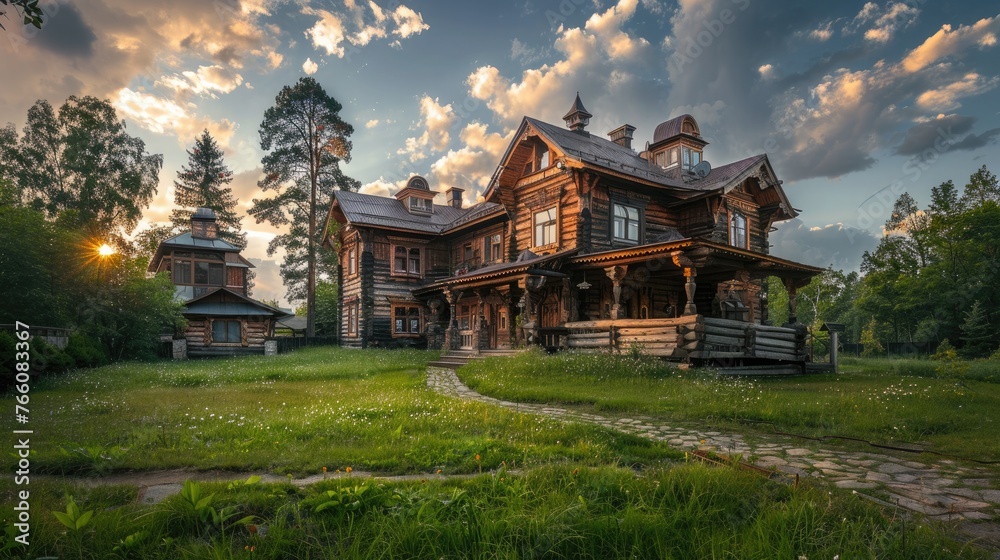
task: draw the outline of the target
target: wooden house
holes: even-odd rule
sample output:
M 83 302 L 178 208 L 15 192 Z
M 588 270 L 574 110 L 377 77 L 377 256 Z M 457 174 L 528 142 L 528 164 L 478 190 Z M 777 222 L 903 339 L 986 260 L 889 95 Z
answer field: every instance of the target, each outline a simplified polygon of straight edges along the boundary
M 186 355 L 194 357 L 218 355 L 265 354 L 265 342 L 274 336 L 275 321 L 291 314 L 249 298 L 247 287 L 247 271 L 254 266 L 240 255 L 240 249 L 217 236 L 216 216 L 210 208 L 200 208 L 191 216 L 191 231 L 166 239 L 160 243 L 146 270 L 151 273 L 168 272 L 175 287 L 175 298 L 185 303 L 184 315 L 188 323 L 186 331 L 182 335 L 186 342 Z
M 474 353 L 529 344 L 585 350 L 622 350 L 635 346 L 643 352 L 686 362 L 723 362 L 741 366 L 778 361 L 800 364 L 805 359 L 804 328 L 795 323 L 795 291 L 822 270 L 770 255 L 768 237 L 774 223 L 797 216 L 765 154 L 713 168 L 704 160 L 705 141 L 693 116 L 683 115 L 657 125 L 647 149 L 638 151 L 631 146 L 635 127 L 625 124 L 604 138 L 586 131 L 591 117 L 577 95 L 562 127 L 524 117 L 479 204 L 463 208 L 461 189 L 447 189 L 445 204 L 433 204 L 436 194 L 422 177 L 415 177 L 393 198 L 337 191 L 329 216 L 339 224 L 325 243 L 339 251 L 343 344 L 356 346 L 413 344 Z M 790 294 L 791 325 L 778 326 L 769 323 L 765 280 L 769 275 L 782 279 Z

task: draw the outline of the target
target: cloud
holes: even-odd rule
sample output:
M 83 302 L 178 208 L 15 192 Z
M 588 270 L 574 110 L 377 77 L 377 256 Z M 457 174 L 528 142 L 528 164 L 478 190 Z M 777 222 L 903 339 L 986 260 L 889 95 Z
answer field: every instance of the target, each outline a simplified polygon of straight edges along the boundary
M 1000 139 L 1000 128 L 992 128 L 978 135 L 971 133 L 961 140 L 949 146 L 949 151 L 954 151 L 967 150 L 972 151 L 988 145 L 996 144 L 998 139 Z
M 903 2 L 897 2 L 890 5 L 886 11 L 874 21 L 874 26 L 866 31 L 864 35 L 866 40 L 878 43 L 884 43 L 888 42 L 899 27 L 907 27 L 915 22 L 920 12 L 918 8 L 909 5 Z
M 314 48 L 323 50 L 328 54 L 343 58 L 347 53 L 347 45 L 353 48 L 365 46 L 375 39 L 384 39 L 390 34 L 405 39 L 429 29 L 429 25 L 424 22 L 421 14 L 404 5 L 399 5 L 389 13 L 376 3 L 370 0 L 365 4 L 350 0 L 345 3 L 345 11 L 336 13 L 323 9 L 316 9 L 306 6 L 301 9 L 304 14 L 318 17 L 315 23 L 305 33 L 312 41 Z
M 612 60 L 627 59 L 632 58 L 638 55 L 649 46 L 649 42 L 641 37 L 634 38 L 622 29 L 624 24 L 634 16 L 638 5 L 638 0 L 619 0 L 618 4 L 610 8 L 602 14 L 595 13 L 586 21 L 585 28 L 596 36 L 601 47 Z
M 311 58 L 307 58 L 305 62 L 303 63 L 302 68 L 304 72 L 308 75 L 315 74 L 318 70 L 318 64 L 312 61 L 311 62 Z
M 775 76 L 775 67 L 771 64 L 765 64 L 758 67 L 758 72 L 762 79 L 773 79 Z
M 450 129 L 457 119 L 451 104 L 440 105 L 437 98 L 431 98 L 425 95 L 420 101 L 420 112 L 421 118 L 420 125 L 424 130 L 420 136 L 407 138 L 404 147 L 397 150 L 397 154 L 408 156 L 412 163 L 428 157 L 427 149 L 439 152 L 447 148 L 450 141 Z
M 918 96 L 916 100 L 917 105 L 927 110 L 938 111 L 953 110 L 961 106 L 957 99 L 979 94 L 994 88 L 1000 81 L 996 76 L 988 79 L 974 72 L 970 72 L 959 79 L 942 87 L 928 90 Z
M 811 38 L 821 42 L 824 42 L 832 38 L 833 34 L 832 28 L 833 22 L 829 21 L 817 28 L 812 30 L 808 35 Z
M 178 75 L 164 76 L 154 83 L 158 86 L 163 86 L 178 93 L 190 93 L 215 98 L 217 93 L 228 94 L 243 83 L 243 77 L 231 68 L 227 68 L 217 65 L 199 67 L 197 71 L 185 71 Z
M 966 48 L 973 46 L 978 46 L 985 49 L 996 45 L 995 33 L 1000 31 L 1000 16 L 990 18 L 984 18 L 969 26 L 962 25 L 955 29 L 949 24 L 945 24 L 936 33 L 910 52 L 903 60 L 903 66 L 907 72 L 917 72 L 927 67 L 942 58 L 953 55 Z
M 221 146 L 228 146 L 237 125 L 227 119 L 216 121 L 191 113 L 191 105 L 183 106 L 171 100 L 151 94 L 135 91 L 128 88 L 122 88 L 111 102 L 122 116 L 134 121 L 144 128 L 155 133 L 176 135 L 182 145 L 188 145 L 203 129 L 208 129 Z
M 381 120 L 377 119 L 370 119 L 372 120 L 368 120 L 365 124 L 365 127 L 369 129 L 373 128 L 379 125 Z
M 894 150 L 895 154 L 908 156 L 920 154 L 926 150 L 935 150 L 935 144 L 939 145 L 971 130 L 976 118 L 969 116 L 963 116 L 954 114 L 948 115 L 942 114 L 933 119 L 926 120 L 915 125 L 906 132 L 902 143 Z M 954 149 L 953 145 L 950 149 Z
M 387 180 L 383 176 L 379 176 L 379 178 L 371 182 L 362 185 L 358 192 L 371 195 L 387 197 L 391 196 L 396 192 L 404 187 L 409 178 L 404 179 L 394 182 Z
M 470 204 L 475 203 L 488 184 L 513 135 L 513 131 L 503 134 L 489 131 L 489 127 L 483 123 L 473 122 L 464 127 L 460 134 L 460 139 L 464 145 L 460 149 L 450 150 L 431 165 L 430 180 L 442 190 L 452 187 L 464 188 L 465 203 Z
M 58 4 L 51 2 L 44 6 L 46 15 L 44 28 L 37 33 L 37 40 L 35 44 L 61 56 L 69 58 L 89 57 L 94 54 L 94 45 L 97 38 L 92 28 L 84 21 L 76 7 L 72 4 Z M 9 30 L 3 33 L 12 33 L 17 32 L 8 25 Z M 8 10 L 8 15 L 12 14 L 14 10 Z
M 856 271 L 860 269 L 862 252 L 874 250 L 880 240 L 870 232 L 840 223 L 809 227 L 801 220 L 797 218 L 777 224 L 777 231 L 770 234 L 769 239 L 772 246 L 770 253 L 775 256 L 819 267 L 832 267 L 839 270 Z

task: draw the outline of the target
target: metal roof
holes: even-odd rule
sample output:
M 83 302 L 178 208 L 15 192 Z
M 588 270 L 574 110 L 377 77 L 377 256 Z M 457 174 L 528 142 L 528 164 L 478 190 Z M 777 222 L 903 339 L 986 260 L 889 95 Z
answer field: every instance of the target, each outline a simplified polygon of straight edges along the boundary
M 483 202 L 466 208 L 456 208 L 449 205 L 433 204 L 433 212 L 429 214 L 411 214 L 403 201 L 392 198 L 346 191 L 335 191 L 334 195 L 348 221 L 353 224 L 366 225 L 409 230 L 426 233 L 440 234 L 456 228 L 475 219 L 497 212 L 502 211 L 502 207 L 494 203 Z
M 224 240 L 218 238 L 214 239 L 196 238 L 189 232 L 185 232 L 162 242 L 163 245 L 183 246 L 187 247 L 213 249 L 231 252 L 240 252 L 239 248 Z
M 292 314 L 252 299 L 237 292 L 223 288 L 219 288 L 186 302 L 183 315 L 239 316 L 251 315 L 262 316 L 272 316 L 278 318 L 291 316 Z

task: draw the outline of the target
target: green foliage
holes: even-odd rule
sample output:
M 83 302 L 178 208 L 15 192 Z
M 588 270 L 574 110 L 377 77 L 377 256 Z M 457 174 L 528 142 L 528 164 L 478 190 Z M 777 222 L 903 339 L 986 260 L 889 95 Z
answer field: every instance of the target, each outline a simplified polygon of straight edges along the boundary
M 965 319 L 960 328 L 964 345 L 962 351 L 963 356 L 970 358 L 984 357 L 990 354 L 996 344 L 994 336 L 994 330 L 989 323 L 986 309 L 979 300 L 975 300 L 970 310 L 965 313 Z
M 177 178 L 174 182 L 175 190 L 174 204 L 178 207 L 171 211 L 170 218 L 175 231 L 188 231 L 190 227 L 190 217 L 198 207 L 210 208 L 216 213 L 218 236 L 242 249 L 246 247 L 246 235 L 242 230 L 241 218 L 237 214 L 237 201 L 228 185 L 233 181 L 233 172 L 225 165 L 223 152 L 207 129 L 196 139 L 194 148 L 187 150 L 188 162 L 177 173 Z
M 109 360 L 106 351 L 98 339 L 79 331 L 74 331 L 70 335 L 65 352 L 74 360 L 76 367 L 95 367 L 107 364 Z
M 877 323 L 873 316 L 868 324 L 864 328 L 861 333 L 860 342 L 863 346 L 862 356 L 869 357 L 879 355 L 884 353 L 884 348 L 880 342 L 876 334 Z
M 94 513 L 93 509 L 82 513 L 72 496 L 67 496 L 67 503 L 65 512 L 55 511 L 52 512 L 58 521 L 73 533 L 77 533 L 83 530 L 90 522 Z
M 34 208 L 43 209 L 50 218 L 60 217 L 72 223 L 74 227 L 103 238 L 121 231 L 128 233 L 134 228 L 156 191 L 163 156 L 148 154 L 141 139 L 129 135 L 110 102 L 89 96 L 81 97 L 71 96 L 56 112 L 46 100 L 39 100 L 29 109 L 23 133 L 19 140 L 10 127 L 4 135 L 8 142 L 0 171 L 18 186 L 21 199 Z
M 75 364 L 74 359 L 65 351 L 57 346 L 50 344 L 41 338 L 33 337 L 30 342 L 30 349 L 31 369 L 36 372 L 45 373 L 59 373 L 64 372 L 72 368 Z
M 349 139 L 354 128 L 340 118 L 341 104 L 329 95 L 315 79 L 306 77 L 280 91 L 273 106 L 267 109 L 260 127 L 261 149 L 266 153 L 262 160 L 264 178 L 257 184 L 263 192 L 275 191 L 276 195 L 263 198 L 255 198 L 249 213 L 258 223 L 267 222 L 276 227 L 287 228 L 287 232 L 276 236 L 268 245 L 269 256 L 281 247 L 287 254 L 280 268 L 290 301 L 305 300 L 310 316 L 315 317 L 316 281 L 319 276 L 333 277 L 334 269 L 327 259 L 319 258 L 325 224 L 334 191 L 338 189 L 356 191 L 361 184 L 343 173 L 339 165 L 350 161 L 352 145 Z M 315 335 L 311 317 L 307 335 Z
M 944 339 L 938 346 L 935 352 L 931 357 L 931 360 L 940 361 L 949 361 L 957 359 L 958 355 L 957 351 L 948 339 Z
M 10 5 L 14 7 L 19 18 L 15 18 L 15 21 L 20 18 L 23 25 L 31 25 L 40 30 L 43 23 L 44 14 L 42 8 L 38 5 L 40 0 L 0 0 L 0 4 L 4 6 Z M 6 10 L 0 10 L 0 18 L 6 18 Z M 7 30 L 1 20 L 0 22 L 0 30 Z

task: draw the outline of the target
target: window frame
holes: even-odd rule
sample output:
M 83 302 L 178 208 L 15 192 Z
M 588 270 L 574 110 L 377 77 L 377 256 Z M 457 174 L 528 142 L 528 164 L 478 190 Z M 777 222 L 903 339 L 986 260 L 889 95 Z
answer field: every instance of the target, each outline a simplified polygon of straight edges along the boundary
M 347 323 L 346 330 L 347 334 L 356 336 L 358 334 L 359 320 L 358 316 L 359 312 L 359 306 L 357 302 L 354 302 L 347 304 L 347 311 L 346 315 Z
M 424 324 L 424 319 L 423 308 L 418 304 L 411 302 L 397 302 L 392 304 L 392 337 L 397 338 L 412 338 L 421 336 Z M 414 320 L 416 320 L 416 328 L 414 329 Z M 402 329 L 398 328 L 402 325 Z
M 611 201 L 611 216 L 610 221 L 611 237 L 613 242 L 622 244 L 637 245 L 641 244 L 643 240 L 644 228 L 644 208 L 640 206 L 634 205 L 621 201 Z M 618 237 L 616 230 L 616 225 L 619 220 L 623 220 L 622 225 L 624 237 Z M 632 239 L 628 237 L 631 223 L 635 224 L 636 239 Z M 617 210 L 620 208 L 624 209 L 626 215 L 621 217 L 617 215 Z M 637 215 L 634 219 L 629 216 L 629 210 L 634 210 Z
M 433 202 L 429 199 L 420 197 L 410 196 L 409 199 L 408 207 L 411 212 L 416 212 L 425 214 L 429 214 L 433 212 Z
M 357 275 L 358 271 L 357 249 L 356 246 L 353 246 L 348 249 L 347 257 L 348 263 L 348 276 L 353 276 Z
M 559 217 L 558 206 L 554 205 L 545 209 L 533 212 L 532 217 L 533 247 L 544 247 L 552 245 L 557 245 L 559 241 Z M 539 223 L 538 218 L 543 214 L 547 214 L 551 212 L 551 218 L 547 221 Z M 549 240 L 545 240 L 545 231 L 551 226 L 553 239 Z M 543 228 L 540 235 L 539 228 Z M 548 241 L 543 243 L 542 241 Z
M 729 233 L 729 245 L 740 249 L 749 250 L 749 221 L 745 213 L 735 209 L 729 209 L 728 229 Z M 740 239 L 741 243 L 737 243 L 738 224 L 741 223 L 742 235 Z
M 211 324 L 211 340 L 212 344 L 243 344 L 242 333 L 242 320 L 238 319 L 212 319 Z M 224 340 L 219 340 L 216 336 L 217 325 L 223 325 Z M 233 331 L 233 327 L 235 327 L 236 340 L 230 340 Z
M 424 275 L 424 248 L 418 245 L 399 243 L 393 243 L 391 247 L 390 276 L 401 278 L 422 278 Z

